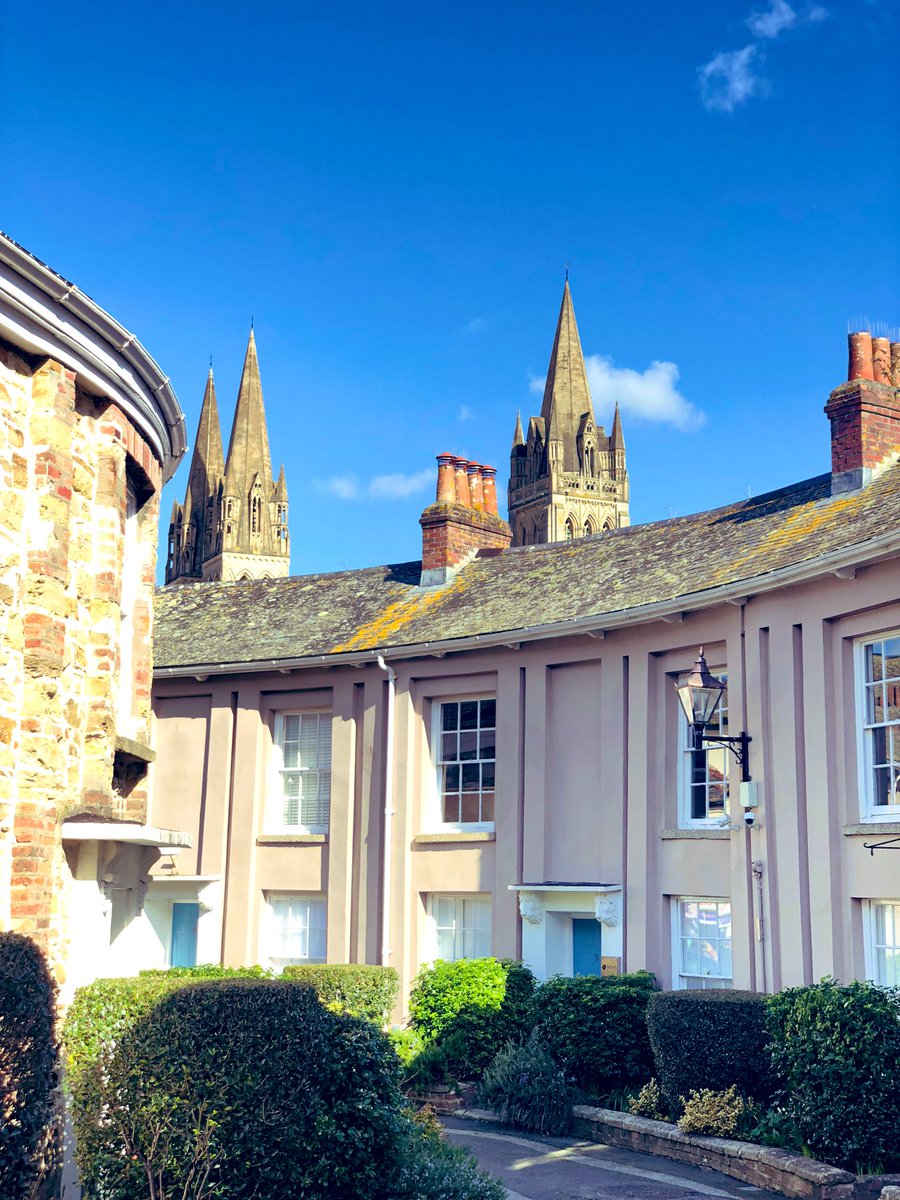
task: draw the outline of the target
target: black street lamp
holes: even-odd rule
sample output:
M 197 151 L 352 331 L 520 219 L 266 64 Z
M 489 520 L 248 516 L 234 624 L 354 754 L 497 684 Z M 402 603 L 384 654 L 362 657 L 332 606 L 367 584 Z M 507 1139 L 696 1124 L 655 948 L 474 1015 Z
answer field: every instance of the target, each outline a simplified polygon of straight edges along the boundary
M 748 747 L 751 737 L 745 732 L 732 736 L 706 733 L 706 728 L 715 716 L 727 687 L 726 682 L 710 673 L 701 647 L 691 672 L 680 676 L 675 686 L 678 697 L 693 733 L 694 750 L 703 750 L 706 743 L 723 744 L 734 754 L 741 769 L 741 782 L 750 782 Z

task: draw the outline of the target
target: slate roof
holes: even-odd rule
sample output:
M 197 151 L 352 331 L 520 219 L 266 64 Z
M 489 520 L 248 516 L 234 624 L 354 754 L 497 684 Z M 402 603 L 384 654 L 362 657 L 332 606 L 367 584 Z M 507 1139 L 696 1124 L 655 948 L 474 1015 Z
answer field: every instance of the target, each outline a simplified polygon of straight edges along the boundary
M 273 580 L 186 584 L 157 591 L 153 657 L 159 670 L 225 662 L 237 664 L 353 652 L 396 650 L 404 646 L 520 631 L 537 625 L 596 617 L 631 610 L 636 618 L 644 606 L 680 600 L 689 608 L 691 595 L 809 563 L 824 555 L 843 550 L 865 557 L 868 542 L 900 530 L 900 468 L 897 464 L 862 490 L 830 496 L 830 474 L 705 513 L 624 528 L 569 542 L 513 548 L 498 555 L 474 558 L 446 587 L 419 589 L 419 562 Z

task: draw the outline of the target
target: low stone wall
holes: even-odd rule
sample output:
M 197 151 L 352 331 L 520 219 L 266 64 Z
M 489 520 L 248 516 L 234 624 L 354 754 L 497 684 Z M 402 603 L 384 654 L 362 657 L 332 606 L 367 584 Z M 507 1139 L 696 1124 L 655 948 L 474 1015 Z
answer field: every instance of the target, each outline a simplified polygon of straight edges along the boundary
M 860 1176 L 786 1150 L 733 1140 L 683 1134 L 673 1125 L 611 1110 L 587 1106 L 575 1106 L 573 1131 L 576 1136 L 715 1170 L 747 1183 L 791 1197 L 821 1200 L 900 1200 L 900 1176 Z

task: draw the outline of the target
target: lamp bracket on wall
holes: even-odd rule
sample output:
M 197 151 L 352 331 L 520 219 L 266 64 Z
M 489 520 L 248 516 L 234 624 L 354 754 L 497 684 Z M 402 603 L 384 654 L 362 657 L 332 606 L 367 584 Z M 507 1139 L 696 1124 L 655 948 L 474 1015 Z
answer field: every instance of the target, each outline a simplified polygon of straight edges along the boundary
M 698 726 L 692 726 L 694 731 L 695 749 L 700 750 L 705 748 L 706 743 L 721 744 L 733 753 L 738 764 L 741 768 L 741 782 L 750 782 L 748 748 L 752 738 L 745 731 L 736 736 L 708 734 L 703 726 Z
M 900 845 L 896 844 L 900 841 L 900 836 L 898 836 L 873 843 L 863 843 L 863 848 L 868 849 L 870 853 L 870 856 L 874 856 L 875 850 L 885 849 L 892 850 L 900 850 Z

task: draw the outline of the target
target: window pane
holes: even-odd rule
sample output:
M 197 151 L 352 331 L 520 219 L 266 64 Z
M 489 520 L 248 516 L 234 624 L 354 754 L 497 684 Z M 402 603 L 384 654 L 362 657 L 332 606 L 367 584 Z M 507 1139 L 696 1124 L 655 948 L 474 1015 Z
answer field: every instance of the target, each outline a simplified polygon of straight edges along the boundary
M 478 724 L 478 710 L 479 706 L 478 701 L 464 701 L 460 703 L 460 728 L 466 730 L 476 729 Z
M 493 789 L 495 782 L 495 763 L 491 761 L 482 764 L 481 777 L 482 787 Z
M 686 902 L 681 905 L 681 930 L 683 935 L 690 936 L 696 936 L 698 930 L 697 909 L 697 904 L 694 902 Z
M 495 754 L 496 732 L 494 729 L 481 732 L 479 741 L 481 758 L 493 758 Z
M 866 676 L 868 681 L 879 680 L 883 678 L 882 661 L 882 645 L 879 641 L 866 646 Z
M 494 793 L 484 791 L 481 797 L 481 821 L 486 823 L 493 822 L 495 817 L 494 800 Z
M 873 775 L 873 805 L 877 807 L 893 804 L 893 789 L 892 784 L 893 770 L 889 767 L 874 768 Z
M 443 807 L 443 819 L 445 823 L 457 824 L 460 823 L 460 803 L 458 793 L 451 793 L 444 798 Z
M 471 760 L 477 758 L 478 742 L 478 733 L 474 731 L 464 731 L 459 734 L 459 756 L 460 760 Z
M 480 790 L 480 765 L 477 763 L 466 763 L 462 765 L 462 787 L 463 791 L 476 791 Z
M 458 734 L 454 732 L 442 734 L 442 748 L 441 752 L 443 762 L 452 761 L 458 758 L 457 745 Z
M 482 728 L 496 726 L 496 699 L 485 699 L 480 702 L 480 721 Z
M 480 797 L 478 792 L 470 793 L 464 792 L 462 796 L 461 811 L 461 817 L 460 819 L 462 823 L 477 823 L 481 820 L 480 805 Z
M 449 765 L 444 770 L 444 791 L 458 791 L 460 784 L 460 776 L 461 768 L 457 765 Z
M 446 731 L 458 729 L 458 723 L 459 713 L 458 704 L 454 703 L 445 703 L 441 705 L 442 711 L 442 729 Z
M 884 679 L 895 679 L 900 678 L 900 638 L 891 638 L 885 640 L 883 644 Z
M 429 898 L 428 909 L 436 931 L 439 956 L 450 960 L 466 957 L 482 957 L 490 954 L 491 907 L 490 901 L 481 896 L 467 895 L 463 896 L 433 896 Z

